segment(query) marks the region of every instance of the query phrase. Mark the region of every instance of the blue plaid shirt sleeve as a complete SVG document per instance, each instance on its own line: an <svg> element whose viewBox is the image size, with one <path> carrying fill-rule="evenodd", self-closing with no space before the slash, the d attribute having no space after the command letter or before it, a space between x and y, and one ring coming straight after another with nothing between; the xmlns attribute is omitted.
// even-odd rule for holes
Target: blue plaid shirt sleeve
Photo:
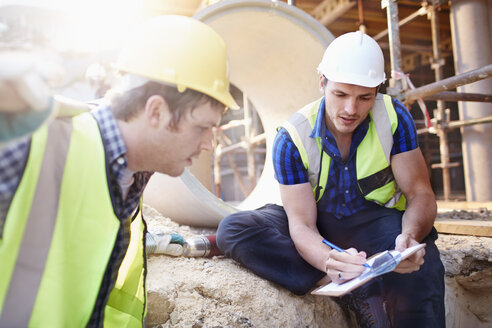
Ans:
<svg viewBox="0 0 492 328"><path fill-rule="evenodd" d="M0 149L0 239L2 235L3 228L9 207L22 176L25 165L27 161L30 144L30 139L23 139L22 141L14 142L2 149Z"/></svg>
<svg viewBox="0 0 492 328"><path fill-rule="evenodd" d="M418 148L418 140L416 128L414 120L410 113L402 103L395 99L393 99L393 105L397 114L398 122L398 126L393 136L394 143L391 154L392 155L409 151Z"/></svg>
<svg viewBox="0 0 492 328"><path fill-rule="evenodd" d="M278 132L273 144L273 162L275 177L280 184L288 185L299 184L308 182L308 173L304 166L299 152L287 131L282 127Z"/></svg>

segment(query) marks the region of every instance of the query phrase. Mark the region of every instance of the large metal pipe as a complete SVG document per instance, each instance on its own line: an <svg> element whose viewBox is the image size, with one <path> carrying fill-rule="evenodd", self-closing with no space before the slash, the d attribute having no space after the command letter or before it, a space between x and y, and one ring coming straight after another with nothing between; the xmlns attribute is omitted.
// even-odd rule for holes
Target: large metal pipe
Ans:
<svg viewBox="0 0 492 328"><path fill-rule="evenodd" d="M458 74L483 67L488 68L488 75L492 74L492 5L490 0L455 0L451 3L451 27L456 74ZM492 126L487 124L462 127L462 145L466 195L467 201L492 201ZM464 121L481 118L489 115L492 111L492 103L481 103L459 102L460 119ZM492 88L492 78L460 87L458 92L481 93L488 94Z"/></svg>
<svg viewBox="0 0 492 328"><path fill-rule="evenodd" d="M318 85L317 67L327 46L335 38L328 30L311 16L296 7L277 1L258 0L250 1L226 0L205 8L198 12L195 17L206 23L217 31L226 41L230 61L230 78L232 83L246 94L256 109L265 130L267 151L264 169L256 187L248 197L237 207L230 206L208 191L188 171L181 178L172 178L159 174L154 175L146 189L144 196L145 202L179 223L195 226L206 226L215 227L225 215L241 209L255 208L268 202L279 203L278 183L274 180L273 166L271 160L271 148L277 127L293 113L307 103L321 96Z"/></svg>

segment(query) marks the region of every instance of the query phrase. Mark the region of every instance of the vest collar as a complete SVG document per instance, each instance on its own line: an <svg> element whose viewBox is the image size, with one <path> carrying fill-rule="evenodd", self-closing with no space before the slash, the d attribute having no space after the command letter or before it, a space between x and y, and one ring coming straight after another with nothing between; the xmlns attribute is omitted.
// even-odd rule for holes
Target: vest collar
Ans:
<svg viewBox="0 0 492 328"><path fill-rule="evenodd" d="M314 126L314 127L309 137L312 138L322 137L323 135L322 133L321 135L322 129L322 127L325 127L324 110L325 112L325 97L322 97L318 108L318 112Z"/></svg>
<svg viewBox="0 0 492 328"><path fill-rule="evenodd" d="M325 116L325 97L322 97L321 101L318 108L318 112L314 126L314 127L309 137L312 138L321 138L322 142L323 148L331 157L336 156L340 156L336 143L335 139L331 133L326 127ZM349 158L351 158L355 152L357 148L362 141L366 135L368 130L371 119L369 114L364 121L358 126L354 132L353 138L351 143L351 147L349 155ZM323 138L326 136L328 138Z"/></svg>

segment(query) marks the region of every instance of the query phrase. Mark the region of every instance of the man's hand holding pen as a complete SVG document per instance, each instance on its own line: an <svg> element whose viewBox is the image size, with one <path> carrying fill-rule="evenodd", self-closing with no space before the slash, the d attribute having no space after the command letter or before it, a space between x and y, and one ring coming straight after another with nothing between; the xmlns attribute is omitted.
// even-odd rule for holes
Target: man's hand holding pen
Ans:
<svg viewBox="0 0 492 328"><path fill-rule="evenodd" d="M360 252L353 248L344 250L333 244L325 240L322 242L332 248L326 261L326 272L332 281L339 284L350 280L357 277L365 271L369 267L366 262L367 260L367 256L365 252Z"/></svg>

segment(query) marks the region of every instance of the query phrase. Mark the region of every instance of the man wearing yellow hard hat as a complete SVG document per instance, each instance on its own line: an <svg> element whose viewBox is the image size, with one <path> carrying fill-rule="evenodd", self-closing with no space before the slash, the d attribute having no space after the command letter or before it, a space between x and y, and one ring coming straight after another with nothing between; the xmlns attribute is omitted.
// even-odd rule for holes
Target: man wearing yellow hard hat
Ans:
<svg viewBox="0 0 492 328"><path fill-rule="evenodd" d="M283 206L269 204L257 210L234 213L221 221L217 233L217 245L227 255L240 262L260 276L276 283L299 295L307 293L319 283L332 281L336 284L342 284L371 271L375 275L385 271L389 272L338 299L345 309L354 311L359 327L444 327L444 270L435 241L438 232L432 227L436 216L436 203L423 157L418 145L415 124L408 110L398 101L378 92L385 79L383 52L375 40L360 32L351 32L338 37L328 46L318 67L321 98L305 106L286 121L278 132L273 146L273 160L275 176L279 183ZM392 265L367 267L367 257L386 250L404 250L424 242L425 247L403 261L387 261Z"/></svg>
<svg viewBox="0 0 492 328"><path fill-rule="evenodd" d="M191 18L171 15L156 17L140 25L126 41L115 66L123 73L122 79L97 108L89 112L84 104L74 103L58 97L47 97L42 91L32 98L33 77L26 74L2 78L16 82L3 85L11 88L0 104L2 115L17 115L22 111L28 119L24 125L15 120L3 130L0 151L0 327L143 327L146 311L146 260L145 243L146 225L141 213L143 189L154 171L178 177L201 151L212 149L212 128L218 125L225 109L238 107L229 92L228 68L225 42L209 26Z"/></svg>

